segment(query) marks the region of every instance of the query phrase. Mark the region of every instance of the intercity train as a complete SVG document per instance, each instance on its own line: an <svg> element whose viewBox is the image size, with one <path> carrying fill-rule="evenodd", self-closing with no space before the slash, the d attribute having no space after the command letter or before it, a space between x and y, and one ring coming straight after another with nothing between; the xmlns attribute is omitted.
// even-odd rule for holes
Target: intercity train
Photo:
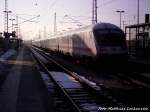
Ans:
<svg viewBox="0 0 150 112"><path fill-rule="evenodd" d="M35 46L50 50L52 51L61 53L65 55L69 55L73 57L77 57L83 59L90 59L88 58L95 60L112 59L116 58L117 60L119 59L123 60L127 58L127 50L125 34L124 33L120 28L113 24L109 23L96 23L98 24L91 25L81 28L71 31L63 33L58 34L50 37L47 39L43 39L35 40L31 43Z"/></svg>

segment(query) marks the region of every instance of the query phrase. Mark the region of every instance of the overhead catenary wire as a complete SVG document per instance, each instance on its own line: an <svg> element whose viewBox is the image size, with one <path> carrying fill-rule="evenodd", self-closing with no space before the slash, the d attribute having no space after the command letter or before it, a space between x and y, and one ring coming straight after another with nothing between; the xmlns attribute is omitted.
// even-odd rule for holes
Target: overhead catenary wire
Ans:
<svg viewBox="0 0 150 112"><path fill-rule="evenodd" d="M55 0L49 7L51 8L56 4L58 0ZM50 9L49 8L49 10L50 10Z"/></svg>
<svg viewBox="0 0 150 112"><path fill-rule="evenodd" d="M21 24L29 21L34 19L38 17L40 17L40 15L37 15L37 16L24 21L17 24Z"/></svg>
<svg viewBox="0 0 150 112"><path fill-rule="evenodd" d="M40 21L29 21L31 20L28 21L29 20L18 16L18 18L23 19L21 20L26 20L29 22L33 22L38 23Z"/></svg>
<svg viewBox="0 0 150 112"><path fill-rule="evenodd" d="M143 2L148 5L149 5L150 1L148 0L144 0L146 1L142 0L142 2Z"/></svg>
<svg viewBox="0 0 150 112"><path fill-rule="evenodd" d="M110 0L104 3L99 5L97 8L103 7L112 3L117 0Z"/></svg>
<svg viewBox="0 0 150 112"><path fill-rule="evenodd" d="M56 0L52 2L49 6L47 10L46 12L45 10L45 14L44 12L43 16L47 14L46 13L50 11L50 9L51 9L55 6L58 1L59 0Z"/></svg>
<svg viewBox="0 0 150 112"><path fill-rule="evenodd" d="M22 22L18 23L19 24L17 25L22 24L26 22L32 22L30 21L36 18L40 17L40 15L38 15L34 17L26 20ZM8 27L11 28L13 26Z"/></svg>

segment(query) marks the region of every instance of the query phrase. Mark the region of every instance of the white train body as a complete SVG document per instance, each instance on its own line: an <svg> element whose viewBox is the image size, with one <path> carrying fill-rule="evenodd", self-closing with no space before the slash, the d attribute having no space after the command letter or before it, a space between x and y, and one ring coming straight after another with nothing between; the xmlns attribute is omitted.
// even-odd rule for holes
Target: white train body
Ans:
<svg viewBox="0 0 150 112"><path fill-rule="evenodd" d="M95 59L99 58L103 56L123 56L127 55L126 41L125 36L122 30L116 26L112 24L108 23L100 23L93 25L82 28L69 32L67 32L63 34L59 34L54 36L49 39L39 40L33 41L33 45L44 48L54 51L62 52L64 54L69 54L72 56L85 57L85 56L94 58Z"/></svg>

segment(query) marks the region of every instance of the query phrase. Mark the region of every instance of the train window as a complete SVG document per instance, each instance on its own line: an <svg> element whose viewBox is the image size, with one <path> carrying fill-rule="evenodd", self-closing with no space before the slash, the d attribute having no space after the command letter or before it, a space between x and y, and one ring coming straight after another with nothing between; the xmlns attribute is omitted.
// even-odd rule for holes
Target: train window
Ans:
<svg viewBox="0 0 150 112"><path fill-rule="evenodd" d="M97 41L99 45L101 45L108 46L108 45L112 46L125 45L125 37L123 33L122 32L114 31L108 31L110 32L106 31L99 31L94 33Z"/></svg>
<svg viewBox="0 0 150 112"><path fill-rule="evenodd" d="M108 34L109 33L108 30L98 30L94 32L94 34L99 35Z"/></svg>
<svg viewBox="0 0 150 112"><path fill-rule="evenodd" d="M121 33L110 33L109 37L108 35L108 39L110 42L110 44L115 45L125 45L125 36Z"/></svg>

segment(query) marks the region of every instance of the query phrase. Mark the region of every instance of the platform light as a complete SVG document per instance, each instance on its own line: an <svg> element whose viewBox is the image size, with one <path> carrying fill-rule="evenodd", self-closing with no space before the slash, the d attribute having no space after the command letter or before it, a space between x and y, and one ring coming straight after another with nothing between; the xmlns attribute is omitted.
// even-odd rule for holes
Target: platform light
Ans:
<svg viewBox="0 0 150 112"><path fill-rule="evenodd" d="M123 10L117 10L116 12L120 14L120 29L121 27L121 23L122 19L121 21L122 17L122 13L126 12Z"/></svg>

